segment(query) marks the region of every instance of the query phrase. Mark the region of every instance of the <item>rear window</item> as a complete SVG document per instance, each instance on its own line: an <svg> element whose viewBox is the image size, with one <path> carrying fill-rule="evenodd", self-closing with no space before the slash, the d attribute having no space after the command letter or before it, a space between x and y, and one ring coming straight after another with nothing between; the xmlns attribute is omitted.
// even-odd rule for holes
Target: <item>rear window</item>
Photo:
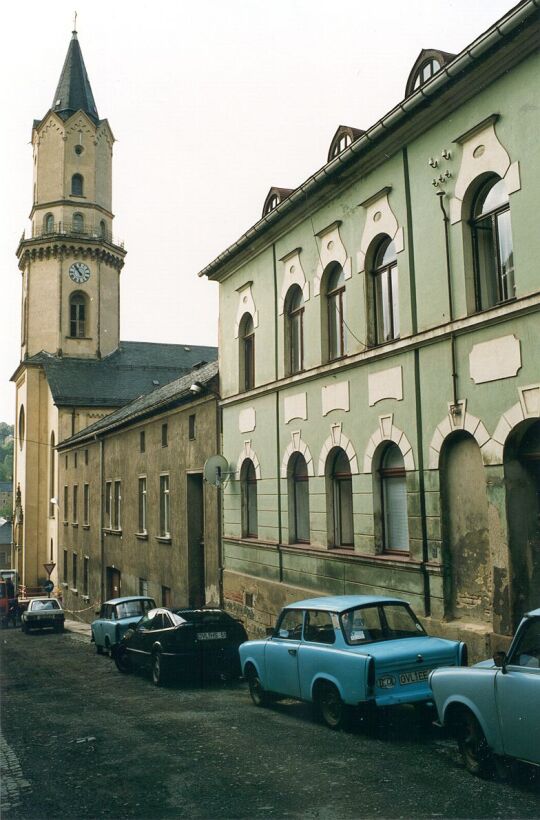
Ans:
<svg viewBox="0 0 540 820"><path fill-rule="evenodd" d="M57 599L50 599L48 600L38 600L30 602L29 610L34 611L60 609Z"/></svg>
<svg viewBox="0 0 540 820"><path fill-rule="evenodd" d="M121 603L116 606L116 618L119 619L135 617L140 617L151 609L155 607L155 602L152 600L146 599L148 600L139 600L129 601Z"/></svg>
<svg viewBox="0 0 540 820"><path fill-rule="evenodd" d="M387 640L415 637L427 634L408 606L404 604L388 604L362 607L349 610L341 615L341 624L346 641L350 644L355 645Z"/></svg>
<svg viewBox="0 0 540 820"><path fill-rule="evenodd" d="M199 626L210 626L217 623L228 625L235 623L234 619L225 612L218 610L189 610L179 609L175 610L176 614L189 623L197 624Z"/></svg>

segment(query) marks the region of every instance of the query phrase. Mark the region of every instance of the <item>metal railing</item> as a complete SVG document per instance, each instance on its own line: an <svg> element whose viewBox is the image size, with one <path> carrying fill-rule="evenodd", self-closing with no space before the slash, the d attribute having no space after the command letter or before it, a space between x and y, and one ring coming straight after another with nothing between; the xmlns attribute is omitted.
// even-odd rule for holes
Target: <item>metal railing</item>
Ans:
<svg viewBox="0 0 540 820"><path fill-rule="evenodd" d="M124 242L114 238L112 232L100 225L82 225L72 222L60 221L43 225L34 225L32 229L32 234L31 238L42 238L47 237L54 238L58 237L96 240L103 241L121 248L124 248ZM21 240L25 239L24 232Z"/></svg>

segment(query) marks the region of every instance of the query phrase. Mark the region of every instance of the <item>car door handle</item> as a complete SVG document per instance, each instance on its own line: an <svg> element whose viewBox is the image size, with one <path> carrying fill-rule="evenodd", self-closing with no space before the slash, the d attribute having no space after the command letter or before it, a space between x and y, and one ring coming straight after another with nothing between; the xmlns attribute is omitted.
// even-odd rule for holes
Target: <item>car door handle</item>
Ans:
<svg viewBox="0 0 540 820"><path fill-rule="evenodd" d="M292 656L296 656L297 654L297 650L295 649L290 649L292 648L288 649L288 654Z"/></svg>

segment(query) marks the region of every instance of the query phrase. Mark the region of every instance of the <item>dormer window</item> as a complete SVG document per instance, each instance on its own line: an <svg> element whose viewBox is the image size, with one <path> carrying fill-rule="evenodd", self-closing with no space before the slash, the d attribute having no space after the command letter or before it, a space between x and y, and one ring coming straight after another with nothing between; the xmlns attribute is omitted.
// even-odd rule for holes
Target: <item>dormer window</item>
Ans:
<svg viewBox="0 0 540 820"><path fill-rule="evenodd" d="M429 80L441 67L437 59L431 59L424 63L417 73L412 90L415 90Z"/></svg>
<svg viewBox="0 0 540 820"><path fill-rule="evenodd" d="M340 125L333 136L328 153L328 162L335 158L349 147L349 145L365 133L363 130L348 126Z"/></svg>
<svg viewBox="0 0 540 820"><path fill-rule="evenodd" d="M284 199L291 194L293 189L289 189L274 187L272 187L265 198L262 214L263 217L270 213L271 211L275 210L282 201Z"/></svg>
<svg viewBox="0 0 540 820"><path fill-rule="evenodd" d="M408 96L428 82L438 71L454 59L455 55L447 52L433 49L425 49L420 52L409 75L406 86L405 96Z"/></svg>

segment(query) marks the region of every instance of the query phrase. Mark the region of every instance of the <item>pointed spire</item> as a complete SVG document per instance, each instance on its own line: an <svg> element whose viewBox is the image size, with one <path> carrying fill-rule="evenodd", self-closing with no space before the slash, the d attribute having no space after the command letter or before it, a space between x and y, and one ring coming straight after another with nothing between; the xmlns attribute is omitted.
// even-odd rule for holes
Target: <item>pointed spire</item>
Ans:
<svg viewBox="0 0 540 820"><path fill-rule="evenodd" d="M72 37L51 108L65 120L78 110L82 110L96 122L99 120L97 109L84 63L80 46L77 37L77 31L73 30Z"/></svg>

